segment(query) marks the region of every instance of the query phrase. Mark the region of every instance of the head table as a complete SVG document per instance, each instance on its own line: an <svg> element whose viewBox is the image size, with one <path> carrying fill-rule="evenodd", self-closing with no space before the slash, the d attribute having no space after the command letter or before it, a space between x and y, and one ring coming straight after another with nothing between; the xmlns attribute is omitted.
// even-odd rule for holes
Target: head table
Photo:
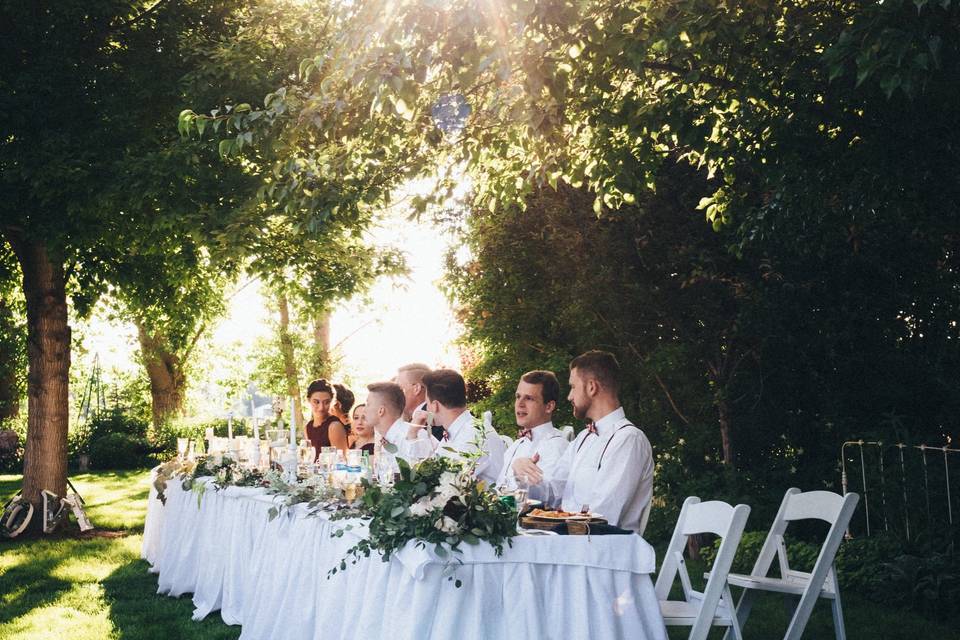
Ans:
<svg viewBox="0 0 960 640"><path fill-rule="evenodd" d="M666 640L666 634L650 576L656 568L653 548L638 535L578 536L517 536L499 559L488 544L464 545L454 572L462 587L448 580L450 569L433 551L410 544L387 562L375 554L328 578L328 571L337 565L364 530L358 522L340 537L330 535L347 522L329 520L323 514L307 518L305 505L295 505L271 521L267 514L276 499L257 488L231 487L217 492L211 487L201 495L182 489L176 478L167 484L165 506L151 490L141 555L158 575L159 593L177 597L192 592L196 621L217 610L226 624L242 625L241 640L378 639L435 639L566 638Z"/></svg>

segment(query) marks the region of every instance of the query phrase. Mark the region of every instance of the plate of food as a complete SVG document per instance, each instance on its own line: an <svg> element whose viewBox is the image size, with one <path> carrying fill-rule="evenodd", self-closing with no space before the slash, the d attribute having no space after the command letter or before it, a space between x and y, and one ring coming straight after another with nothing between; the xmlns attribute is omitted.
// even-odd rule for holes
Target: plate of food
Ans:
<svg viewBox="0 0 960 640"><path fill-rule="evenodd" d="M568 512L560 510L548 510L536 508L525 514L525 517L536 520L560 522L571 521L602 521L602 518L596 514L577 512Z"/></svg>

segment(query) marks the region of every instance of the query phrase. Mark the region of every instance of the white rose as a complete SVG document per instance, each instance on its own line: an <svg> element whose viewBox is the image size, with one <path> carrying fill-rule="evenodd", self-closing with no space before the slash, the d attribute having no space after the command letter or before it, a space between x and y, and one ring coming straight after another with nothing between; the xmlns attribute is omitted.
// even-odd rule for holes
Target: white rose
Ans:
<svg viewBox="0 0 960 640"><path fill-rule="evenodd" d="M442 504L446 504L450 498L457 496L460 492L458 485L458 477L456 473L452 472L444 472L439 479L437 488L434 490L437 495L437 500Z"/></svg>
<svg viewBox="0 0 960 640"><path fill-rule="evenodd" d="M447 516L442 516L434 523L434 527L445 533L454 534L459 531L459 527L458 522Z"/></svg>
<svg viewBox="0 0 960 640"><path fill-rule="evenodd" d="M430 499L423 497L410 506L410 512L412 516L417 517L426 515L433 510L434 506L433 502Z"/></svg>

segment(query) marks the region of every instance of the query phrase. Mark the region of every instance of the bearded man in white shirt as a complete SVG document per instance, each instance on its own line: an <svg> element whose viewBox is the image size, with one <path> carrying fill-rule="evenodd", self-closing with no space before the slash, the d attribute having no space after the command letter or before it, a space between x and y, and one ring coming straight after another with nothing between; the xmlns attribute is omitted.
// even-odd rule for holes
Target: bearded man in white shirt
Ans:
<svg viewBox="0 0 960 640"><path fill-rule="evenodd" d="M428 418L432 417L434 425L442 427L439 440L430 436L434 455L462 460L464 454L477 452L477 442L482 446L484 453L476 465L476 476L490 484L496 481L503 463L504 441L493 431L484 434L482 425L478 425L475 419L466 407L466 385L462 376L454 370L441 369L426 374L422 379L426 390L426 411L417 410L413 417L414 424L426 426ZM424 437L420 436L414 442L422 442Z"/></svg>
<svg viewBox="0 0 960 640"><path fill-rule="evenodd" d="M516 487L516 477L512 464L514 460L524 458L532 459L545 475L552 476L554 468L567 448L568 443L563 433L554 427L551 418L559 400L560 386L556 377L551 371L535 370L522 375L515 392L515 415L518 428L518 438L509 446L504 454L504 464L497 480L497 486L511 489Z"/></svg>
<svg viewBox="0 0 960 640"><path fill-rule="evenodd" d="M514 473L527 475L536 488L531 490L531 497L542 496L547 503L559 504L564 511L579 512L584 508L605 518L610 524L641 533L645 527L651 501L654 465L650 443L642 431L626 418L619 400L620 368L613 354L601 351L588 351L570 362L570 392L567 399L572 402L575 418L589 420L587 426L570 445L550 476L530 458L516 459L512 465Z"/></svg>

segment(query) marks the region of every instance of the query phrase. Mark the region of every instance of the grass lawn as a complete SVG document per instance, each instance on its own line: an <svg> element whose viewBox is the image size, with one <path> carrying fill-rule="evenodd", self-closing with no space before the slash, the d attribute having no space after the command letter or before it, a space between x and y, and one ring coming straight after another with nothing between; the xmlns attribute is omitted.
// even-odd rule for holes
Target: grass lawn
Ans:
<svg viewBox="0 0 960 640"><path fill-rule="evenodd" d="M103 640L109 638L128 640L177 640L238 638L241 629L224 625L216 614L199 623L190 620L193 607L188 597L177 599L156 595L157 580L139 556L148 492L148 471L105 472L72 476L72 481L86 501L88 514L96 527L123 531L127 534L118 538L56 539L24 542L0 541L0 640ZM908 611L892 609L857 598L855 594L844 593L845 615L849 640L879 640L960 639L960 632L947 624L930 621ZM758 599L744 634L748 640L766 640L783 637L789 617L781 599L772 594ZM820 602L803 638L830 640L833 636L829 604ZM0 500L5 501L19 487L19 476L0 475ZM670 631L670 639L686 638L686 630L677 628ZM692 562L688 567L693 577L703 570ZM710 637L720 639L723 633L716 629Z"/></svg>

